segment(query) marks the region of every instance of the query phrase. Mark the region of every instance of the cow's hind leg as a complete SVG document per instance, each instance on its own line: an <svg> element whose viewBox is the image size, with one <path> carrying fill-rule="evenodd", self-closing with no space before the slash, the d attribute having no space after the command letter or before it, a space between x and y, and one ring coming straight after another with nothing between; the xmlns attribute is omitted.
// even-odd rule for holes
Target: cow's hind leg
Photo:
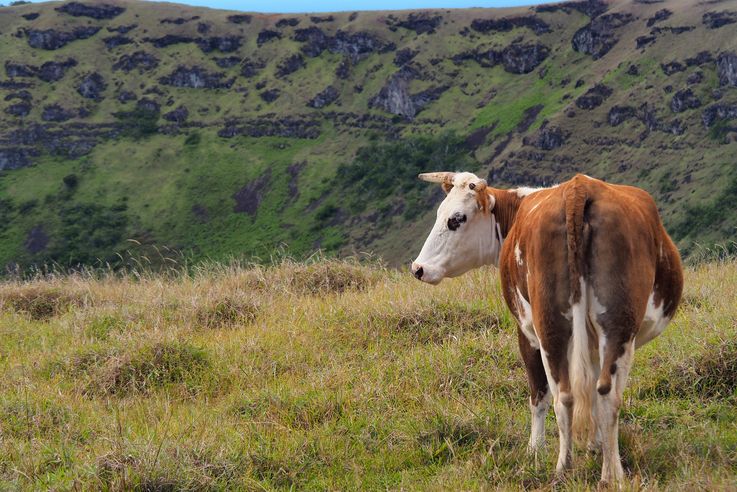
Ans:
<svg viewBox="0 0 737 492"><path fill-rule="evenodd" d="M616 483L621 481L624 477L618 446L618 420L623 392L626 386L634 355L634 339L626 341L610 341L605 344L601 375L597 384L598 399L597 404L598 423L602 433L602 456L603 460L601 482L606 483Z"/></svg>
<svg viewBox="0 0 737 492"><path fill-rule="evenodd" d="M550 407L551 397L539 347L539 343L535 337L530 339L522 329L518 329L518 337L519 347L526 370L530 392L529 404L531 412L531 432L527 450L531 454L535 454L544 447L545 437L545 420ZM531 325L526 332L534 334Z"/></svg>
<svg viewBox="0 0 737 492"><path fill-rule="evenodd" d="M553 352L547 353L543 347L541 351L549 388L553 398L553 403L559 434L559 453L556 468L556 474L560 476L572 465L573 442L572 437L573 411L573 400L568 373L568 362L565 356L567 341L552 345Z"/></svg>

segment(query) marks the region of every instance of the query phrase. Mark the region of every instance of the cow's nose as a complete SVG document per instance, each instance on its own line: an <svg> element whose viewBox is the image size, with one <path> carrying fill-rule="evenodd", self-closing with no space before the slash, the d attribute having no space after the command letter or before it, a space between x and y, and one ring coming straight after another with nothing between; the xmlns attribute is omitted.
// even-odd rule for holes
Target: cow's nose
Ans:
<svg viewBox="0 0 737 492"><path fill-rule="evenodd" d="M412 263L412 264L411 268L414 276L419 280L421 280L424 273L423 267L422 266L415 263Z"/></svg>

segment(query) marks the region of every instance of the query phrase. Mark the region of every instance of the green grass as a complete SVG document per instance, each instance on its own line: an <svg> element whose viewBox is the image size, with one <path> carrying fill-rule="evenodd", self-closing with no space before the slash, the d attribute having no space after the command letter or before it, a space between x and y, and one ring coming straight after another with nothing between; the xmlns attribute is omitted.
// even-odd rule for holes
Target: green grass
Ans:
<svg viewBox="0 0 737 492"><path fill-rule="evenodd" d="M569 479L553 488L551 484L558 445L553 414L547 418L547 450L536 460L525 453L529 429L526 380L517 349L515 326L501 298L496 273L483 269L433 287L415 281L407 272L390 271L374 263L319 260L307 263L284 262L272 267L208 264L186 274L154 275L81 274L0 284L0 370L0 488L16 490L58 489L337 490L455 490L490 489L595 490L600 471L597 459L578 450ZM726 490L737 486L737 421L734 358L737 264L728 260L688 269L683 305L666 333L638 352L620 416L621 450L627 474L626 490Z"/></svg>

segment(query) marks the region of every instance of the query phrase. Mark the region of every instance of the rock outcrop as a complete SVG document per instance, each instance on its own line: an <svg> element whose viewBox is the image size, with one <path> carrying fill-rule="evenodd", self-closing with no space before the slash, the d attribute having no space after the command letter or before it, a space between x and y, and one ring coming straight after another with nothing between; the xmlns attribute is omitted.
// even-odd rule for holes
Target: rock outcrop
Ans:
<svg viewBox="0 0 737 492"><path fill-rule="evenodd" d="M139 74L157 67L160 61L152 54L142 51L137 51L131 54L123 54L112 66L113 71L120 70L128 72L138 68Z"/></svg>
<svg viewBox="0 0 737 492"><path fill-rule="evenodd" d="M547 12L553 12L562 11L568 13L572 10L578 11L593 19L609 9L606 2L601 0L579 0L577 1L572 1L536 6L535 11L540 13Z"/></svg>
<svg viewBox="0 0 737 492"><path fill-rule="evenodd" d="M410 14L405 19L398 19L393 15L389 15L386 22L390 27L390 29L395 30L399 27L414 31L418 34L429 33L433 34L442 21L442 16L438 15L432 15L427 12L415 12Z"/></svg>
<svg viewBox="0 0 737 492"><path fill-rule="evenodd" d="M313 26L296 30L293 39L304 44L301 50L307 57L317 57L325 50L350 57L352 62L356 63L363 58L374 52L382 53L395 49L394 43L388 43L369 33L363 32L348 33L339 29L333 37L327 34L319 28Z"/></svg>
<svg viewBox="0 0 737 492"><path fill-rule="evenodd" d="M240 73L243 77L247 78L251 78L256 76L265 66L265 62L258 60L254 60L246 58L241 64L241 69Z"/></svg>
<svg viewBox="0 0 737 492"><path fill-rule="evenodd" d="M716 63L720 86L728 86L737 87L737 55L733 52L726 52L720 54L717 58Z"/></svg>
<svg viewBox="0 0 737 492"><path fill-rule="evenodd" d="M77 112L73 110L64 108L58 104L52 104L44 107L42 111L42 117L43 121L52 122L61 122L66 121L77 116Z"/></svg>
<svg viewBox="0 0 737 492"><path fill-rule="evenodd" d="M438 99L449 87L445 86L438 86L413 94L409 92L409 82L415 77L416 71L409 69L405 66L390 77L386 83L381 89L378 94L369 100L369 107L382 109L390 113L403 117L408 120L412 120L423 108L433 101Z"/></svg>
<svg viewBox="0 0 737 492"><path fill-rule="evenodd" d="M205 53L209 53L215 50L226 53L237 51L241 46L243 38L240 36L217 36L213 37L196 39L196 43L201 50Z"/></svg>
<svg viewBox="0 0 737 492"><path fill-rule="evenodd" d="M31 103L24 101L23 102L15 103L5 108L4 112L7 114L18 117L23 117L27 116L30 112L32 108Z"/></svg>
<svg viewBox="0 0 737 492"><path fill-rule="evenodd" d="M662 9L657 11L653 16L647 19L646 24L647 27L652 27L655 23L660 22L666 20L672 16L673 12L667 9Z"/></svg>
<svg viewBox="0 0 737 492"><path fill-rule="evenodd" d="M165 120L177 123L182 123L186 121L189 116L189 112L187 108L182 105L171 111L164 114L163 117Z"/></svg>
<svg viewBox="0 0 737 492"><path fill-rule="evenodd" d="M103 77L99 73L95 72L85 76L77 88L77 92L83 97L98 100L102 99L102 93L106 88L106 84Z"/></svg>
<svg viewBox="0 0 737 492"><path fill-rule="evenodd" d="M702 112L702 121L705 127L709 128L714 125L717 121L737 118L737 103L730 104L722 103L717 103L705 108Z"/></svg>
<svg viewBox="0 0 737 492"><path fill-rule="evenodd" d="M413 59L420 51L409 49L411 48L405 48L407 49L398 50L395 55L393 62L396 66L401 66L407 63Z"/></svg>
<svg viewBox="0 0 737 492"><path fill-rule="evenodd" d="M699 108L702 104L700 100L693 92L690 88L688 88L676 92L671 100L670 106L672 111L675 113L679 113L691 109Z"/></svg>
<svg viewBox="0 0 737 492"><path fill-rule="evenodd" d="M675 61L661 64L661 68L664 74L668 76L678 72L682 72L686 70L685 66L679 62Z"/></svg>
<svg viewBox="0 0 737 492"><path fill-rule="evenodd" d="M315 108L321 108L333 103L337 100L340 94L336 88L332 86L328 86L328 87L315 96L313 99L308 102L308 106Z"/></svg>
<svg viewBox="0 0 737 492"><path fill-rule="evenodd" d="M600 16L594 19L587 25L577 31L574 35L572 41L573 49L579 52L591 55L593 59L598 59L607 54L611 49L619 40L615 30L635 20L634 15L627 13L614 13Z"/></svg>
<svg viewBox="0 0 737 492"><path fill-rule="evenodd" d="M57 31L53 29L41 30L32 29L27 31L27 39L28 45L34 48L49 50L56 50L76 40L87 39L95 35L100 29L100 27L92 26L82 26L76 28L71 31Z"/></svg>
<svg viewBox="0 0 737 492"><path fill-rule="evenodd" d="M125 25L121 25L113 27L108 27L105 29L109 32L115 32L121 34L125 34L129 32L138 27L138 24L133 23L135 24Z"/></svg>
<svg viewBox="0 0 737 492"><path fill-rule="evenodd" d="M320 137L320 126L322 120L293 117L285 118L259 118L240 121L231 121L222 129L217 134L224 138L230 138L240 135L254 137L279 136L289 138L295 138L314 139Z"/></svg>
<svg viewBox="0 0 737 492"><path fill-rule="evenodd" d="M270 103L274 101L280 97L281 93L278 89L271 89L260 92L259 96L264 102Z"/></svg>
<svg viewBox="0 0 737 492"><path fill-rule="evenodd" d="M591 110L601 105L613 92L611 88L603 84L597 84L584 94L576 99L576 106L582 109Z"/></svg>
<svg viewBox="0 0 737 492"><path fill-rule="evenodd" d="M227 17L228 22L235 24L250 24L252 20L252 15L244 14L237 14L235 15L231 15Z"/></svg>
<svg viewBox="0 0 737 492"><path fill-rule="evenodd" d="M282 37L282 32L266 29L259 32L257 39L257 44L259 47L268 42L281 39Z"/></svg>
<svg viewBox="0 0 737 492"><path fill-rule="evenodd" d="M548 57L550 50L546 46L539 43L513 43L502 50L501 57L501 61L506 72L517 74L526 74L533 70Z"/></svg>
<svg viewBox="0 0 737 492"><path fill-rule="evenodd" d="M300 19L296 18L283 18L276 22L275 26L278 28L293 27L297 26L300 22Z"/></svg>
<svg viewBox="0 0 737 492"><path fill-rule="evenodd" d="M125 11L125 8L119 6L106 4L85 4L75 1L64 3L61 7L54 8L56 11L77 17L88 17L99 20L111 19L121 14Z"/></svg>
<svg viewBox="0 0 737 492"><path fill-rule="evenodd" d="M718 12L714 11L712 12L706 12L702 17L702 21L705 26L710 29L715 29L737 22L737 12L727 11Z"/></svg>
<svg viewBox="0 0 737 492"><path fill-rule="evenodd" d="M306 66L305 60L301 54L296 53L282 60L278 63L277 68L275 75L278 78L282 78L287 76Z"/></svg>
<svg viewBox="0 0 737 492"><path fill-rule="evenodd" d="M77 61L72 58L67 58L67 60L59 62L53 61L44 62L40 67L9 61L5 61L5 66L6 74L10 77L36 77L45 82L54 82L62 79L66 73L68 69L77 65Z"/></svg>
<svg viewBox="0 0 737 492"><path fill-rule="evenodd" d="M551 30L549 25L541 19L535 16L522 16L518 17L495 19L474 19L471 23L471 28L476 31L484 34L492 32L505 32L510 31L515 28L527 28L538 35L550 32Z"/></svg>
<svg viewBox="0 0 737 492"><path fill-rule="evenodd" d="M563 146L567 139L566 133L560 128L556 126L549 126L545 124L541 126L541 128L530 137L525 137L522 142L526 145L530 145L539 149L548 151Z"/></svg>
<svg viewBox="0 0 737 492"><path fill-rule="evenodd" d="M113 49L117 47L133 43L133 39L123 35L114 36L103 38L103 42L104 42L108 50Z"/></svg>
<svg viewBox="0 0 737 492"><path fill-rule="evenodd" d="M477 62L481 66L489 68L501 63L504 67L505 71L516 74L523 74L531 72L547 58L550 52L549 48L539 43L513 43L500 51L493 49L481 51L475 50L457 54L452 57L454 63L459 64L467 60L472 60Z"/></svg>
<svg viewBox="0 0 737 492"><path fill-rule="evenodd" d="M31 158L37 156L38 152L34 149L20 148L17 147L7 148L0 147L0 170L6 170L17 169L31 165Z"/></svg>
<svg viewBox="0 0 737 492"><path fill-rule="evenodd" d="M194 42L194 38L188 36L180 35L169 34L156 38L144 38L144 41L152 44L157 48L162 48L176 44L187 43Z"/></svg>
<svg viewBox="0 0 737 492"><path fill-rule="evenodd" d="M158 80L162 84L182 88L194 88L217 89L230 88L234 82L234 78L226 79L226 73L210 72L198 66L189 67L183 66L178 66L170 75L162 77Z"/></svg>

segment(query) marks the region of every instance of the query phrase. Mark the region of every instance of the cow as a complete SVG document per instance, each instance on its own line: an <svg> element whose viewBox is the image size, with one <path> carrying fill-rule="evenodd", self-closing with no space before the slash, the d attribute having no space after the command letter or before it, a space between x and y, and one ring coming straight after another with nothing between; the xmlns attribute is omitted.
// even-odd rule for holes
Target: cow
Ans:
<svg viewBox="0 0 737 492"><path fill-rule="evenodd" d="M560 478L572 465L573 437L588 438L588 448L602 451L601 483L620 483L624 475L618 448L618 414L635 350L660 334L675 314L682 293L683 273L679 252L662 225L655 202L647 192L636 187L611 184L580 174L561 184L547 188L495 189L470 172L436 172L419 174L421 180L440 183L446 194L438 209L435 223L411 269L416 279L433 284L487 264L498 266L504 299L517 322L518 342L530 388L531 432L527 450L536 454L544 445L544 423L552 400L559 433L559 451L555 475Z"/></svg>

